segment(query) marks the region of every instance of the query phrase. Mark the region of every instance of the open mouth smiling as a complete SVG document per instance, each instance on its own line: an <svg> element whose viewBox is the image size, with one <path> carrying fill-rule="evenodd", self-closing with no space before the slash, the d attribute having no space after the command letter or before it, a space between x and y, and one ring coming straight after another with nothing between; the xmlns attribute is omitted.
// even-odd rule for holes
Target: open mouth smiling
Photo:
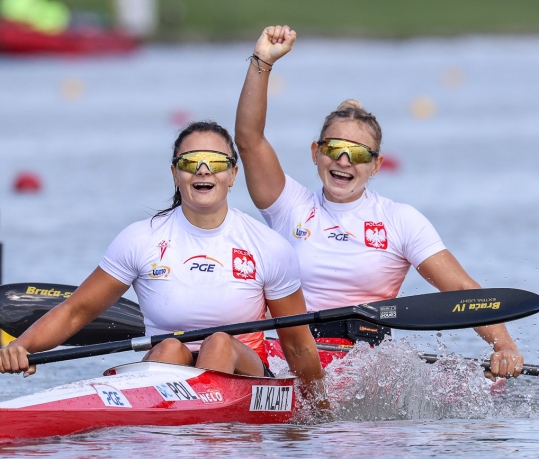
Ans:
<svg viewBox="0 0 539 459"><path fill-rule="evenodd" d="M353 178L354 177L350 174L343 172L334 170L330 170L330 175L334 178L340 180L344 180L351 181Z"/></svg>
<svg viewBox="0 0 539 459"><path fill-rule="evenodd" d="M193 187L197 190L203 191L204 190L211 190L215 185L211 183L207 182L198 182L193 184Z"/></svg>

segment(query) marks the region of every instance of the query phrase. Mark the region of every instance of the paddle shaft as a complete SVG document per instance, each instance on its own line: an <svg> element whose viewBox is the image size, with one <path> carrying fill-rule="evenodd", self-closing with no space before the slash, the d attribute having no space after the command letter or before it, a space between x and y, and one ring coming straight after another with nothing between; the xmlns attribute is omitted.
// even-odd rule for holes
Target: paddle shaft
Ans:
<svg viewBox="0 0 539 459"><path fill-rule="evenodd" d="M122 340L107 343L93 344L76 349L64 349L35 354L31 358L31 364L45 363L133 350L146 350L168 338L175 338L183 342L189 342L202 340L216 332L222 332L235 335L288 327L350 319L360 319L374 324L397 329L410 330L442 330L483 326L513 320L531 315L539 311L539 295L523 290L508 288L496 288L492 289L476 289L434 293L395 298L376 302L297 315L231 325L227 325L198 330ZM12 307L11 301L17 297L17 290L8 285L0 286L0 313L7 306ZM27 294L32 289L26 289L27 295L31 300L42 300L43 288L38 295ZM0 328L5 328L0 321ZM130 301L131 305L139 306ZM47 298L49 292L45 290ZM117 303L110 308L117 307Z"/></svg>
<svg viewBox="0 0 539 459"><path fill-rule="evenodd" d="M173 338L185 343L202 340L218 332L222 332L232 335L236 335L304 325L337 320L344 320L355 314L354 307L349 307L323 311L282 317L237 324L214 327L204 329L158 335L114 342L91 345L78 348L63 349L44 352L29 355L29 364L34 365L95 356L131 350L139 351L148 350L166 339Z"/></svg>
<svg viewBox="0 0 539 459"><path fill-rule="evenodd" d="M327 344L323 343L317 343L317 349L322 350L336 352L342 352L346 353L353 349L354 346L350 345ZM524 364L522 370L522 375L539 376L539 365ZM419 357L424 360L428 363L435 363L443 357L435 354L426 354L420 353ZM479 361L476 359L465 357L465 360L475 361L479 363L481 367L486 370L490 371L490 361L485 360Z"/></svg>

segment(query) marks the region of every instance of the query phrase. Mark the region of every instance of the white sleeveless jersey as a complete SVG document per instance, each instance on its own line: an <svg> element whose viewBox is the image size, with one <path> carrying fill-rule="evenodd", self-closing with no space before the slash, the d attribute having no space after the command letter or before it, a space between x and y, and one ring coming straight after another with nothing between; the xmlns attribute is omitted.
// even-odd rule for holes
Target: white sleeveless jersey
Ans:
<svg viewBox="0 0 539 459"><path fill-rule="evenodd" d="M110 245L100 263L102 269L126 285L132 284L137 295L144 318L147 335L163 334L176 331L197 329L264 319L267 308L265 299L279 299L290 295L300 289L299 265L295 252L286 240L265 225L235 209L229 209L226 219L217 229L204 230L190 224L179 206L167 216L157 217L134 223L121 232ZM255 350L263 345L263 332L237 336L242 342ZM198 351L199 343L187 344L192 351Z"/></svg>
<svg viewBox="0 0 539 459"><path fill-rule="evenodd" d="M275 203L267 209L261 211L268 224L292 243L300 261L302 286L308 309L315 311L387 299L396 297L410 266L416 267L430 256L446 249L432 224L420 212L408 205L394 202L366 189L360 199L350 203L336 203L325 200L322 190L313 193L287 175L285 189Z"/></svg>

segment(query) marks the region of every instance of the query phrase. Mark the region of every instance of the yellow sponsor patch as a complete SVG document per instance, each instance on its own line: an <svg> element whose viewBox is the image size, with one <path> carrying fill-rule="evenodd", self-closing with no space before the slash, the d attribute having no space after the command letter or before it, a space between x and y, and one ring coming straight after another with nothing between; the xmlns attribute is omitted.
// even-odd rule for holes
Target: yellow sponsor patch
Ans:
<svg viewBox="0 0 539 459"><path fill-rule="evenodd" d="M156 266L158 265L154 263L153 262L151 271L148 272L149 277L154 278L163 278L161 277L167 278L170 273L170 268L167 266Z"/></svg>

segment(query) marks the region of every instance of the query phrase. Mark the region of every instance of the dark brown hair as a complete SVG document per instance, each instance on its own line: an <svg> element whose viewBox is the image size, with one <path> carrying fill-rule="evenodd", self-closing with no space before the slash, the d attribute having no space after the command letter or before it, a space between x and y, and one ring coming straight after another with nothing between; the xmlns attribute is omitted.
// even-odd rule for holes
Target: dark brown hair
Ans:
<svg viewBox="0 0 539 459"><path fill-rule="evenodd" d="M174 159L183 141L190 135L197 132L210 132L221 136L227 143L233 157L237 160L238 156L232 137L226 129L213 121L195 121L190 123L183 129L182 129L174 143L173 149L172 160ZM172 210L181 205L182 201L180 190L176 187L172 200L172 205L168 208L155 213L154 218L158 216L163 216L169 214Z"/></svg>

